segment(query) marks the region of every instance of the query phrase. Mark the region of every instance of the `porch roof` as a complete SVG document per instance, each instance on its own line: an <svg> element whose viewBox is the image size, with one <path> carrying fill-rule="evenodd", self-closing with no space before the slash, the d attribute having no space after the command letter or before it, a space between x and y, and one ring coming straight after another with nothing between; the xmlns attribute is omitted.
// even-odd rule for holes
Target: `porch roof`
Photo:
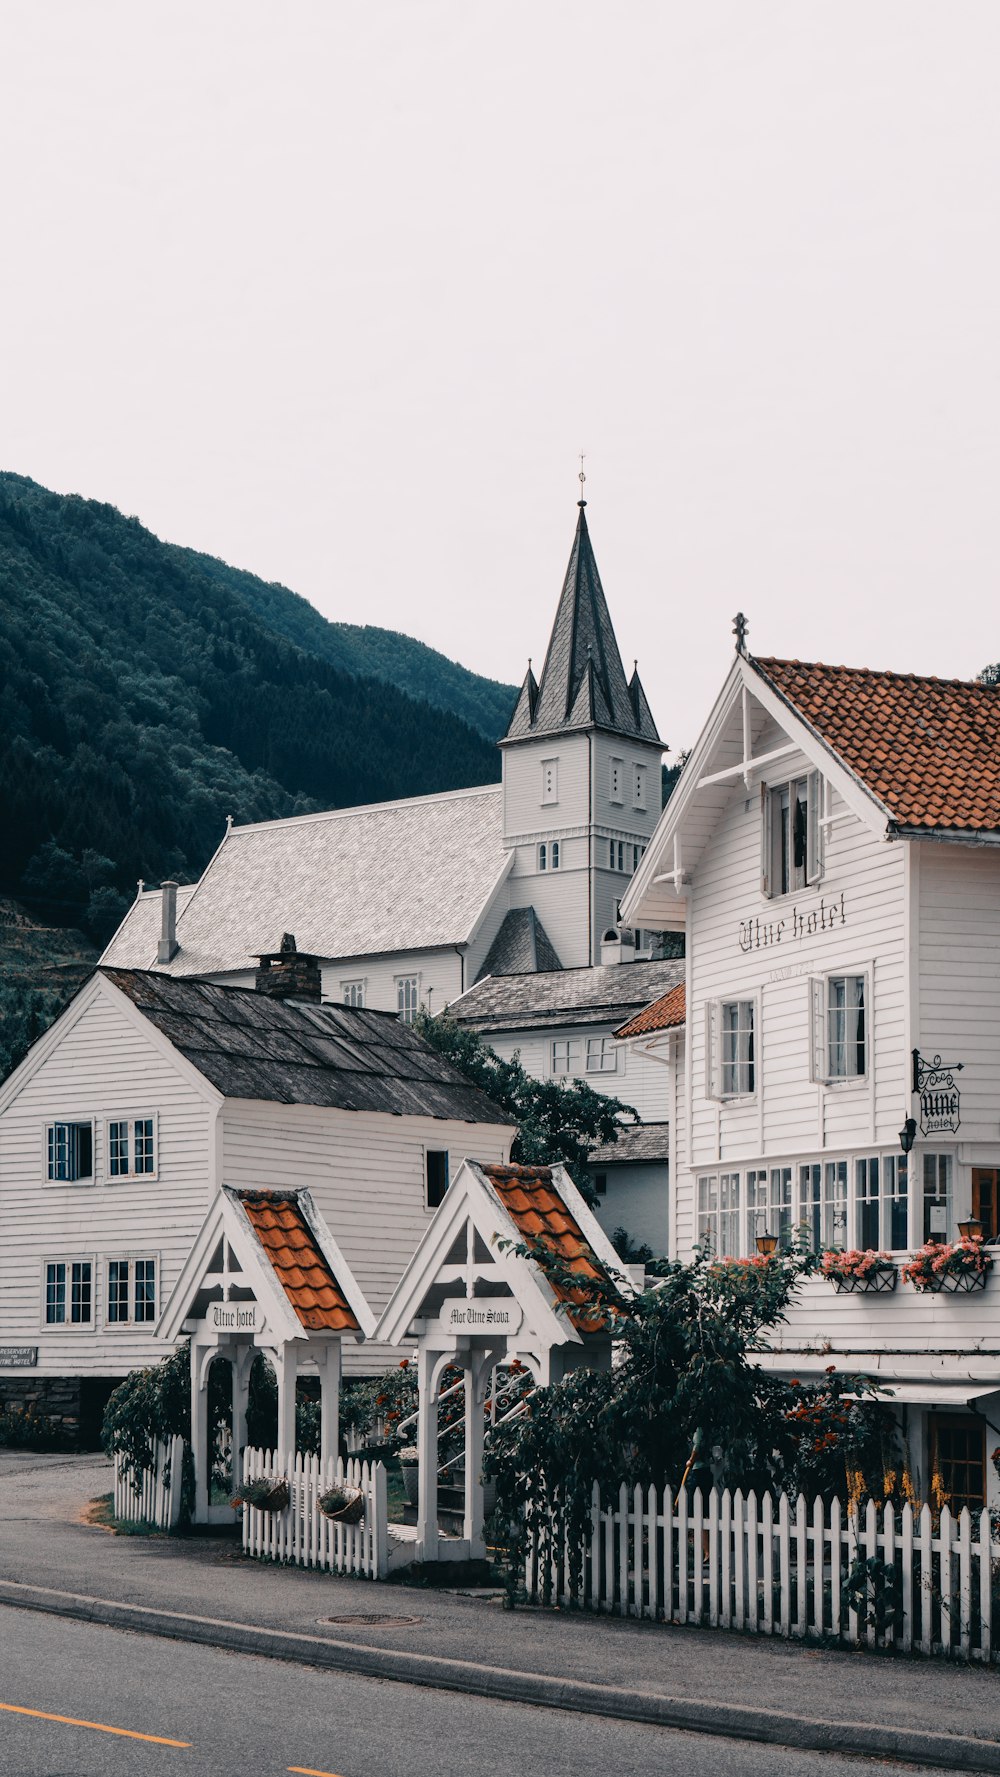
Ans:
<svg viewBox="0 0 1000 1777"><path fill-rule="evenodd" d="M333 1269L305 1215L299 1194L293 1191L245 1190L232 1192L244 1212L270 1265L303 1327L308 1330L359 1331L360 1324L336 1278Z"/></svg>

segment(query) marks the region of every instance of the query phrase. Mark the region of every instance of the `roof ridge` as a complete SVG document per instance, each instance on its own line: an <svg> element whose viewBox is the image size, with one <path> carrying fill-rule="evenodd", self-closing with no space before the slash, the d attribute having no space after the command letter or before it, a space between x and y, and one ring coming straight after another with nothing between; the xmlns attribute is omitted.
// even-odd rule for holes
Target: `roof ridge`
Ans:
<svg viewBox="0 0 1000 1777"><path fill-rule="evenodd" d="M393 799L369 804L349 805L345 807L314 811L295 816L275 817L269 820L232 825L226 837L267 829L358 815L490 794L499 795L502 791L502 783L498 781L490 784L471 786L454 790L431 793L426 795Z"/></svg>
<svg viewBox="0 0 1000 1777"><path fill-rule="evenodd" d="M999 687L984 683L977 678L944 677L934 674L921 674L889 668L860 667L820 661L806 661L793 657L786 658L780 657L750 656L751 665L765 668L769 666L797 668L802 670L835 673L847 673L868 678L893 679L902 682L911 682L995 693Z"/></svg>

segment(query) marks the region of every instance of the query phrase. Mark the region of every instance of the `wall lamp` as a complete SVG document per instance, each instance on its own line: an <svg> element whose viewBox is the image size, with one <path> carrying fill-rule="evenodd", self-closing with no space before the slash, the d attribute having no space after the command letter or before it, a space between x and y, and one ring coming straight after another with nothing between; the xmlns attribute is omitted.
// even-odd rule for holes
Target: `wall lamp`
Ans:
<svg viewBox="0 0 1000 1777"><path fill-rule="evenodd" d="M778 1238L774 1235L766 1233L756 1235L756 1246L758 1254L768 1258L774 1255L778 1245Z"/></svg>
<svg viewBox="0 0 1000 1777"><path fill-rule="evenodd" d="M913 1147L915 1139L917 1126L916 1121L913 1117L908 1117L899 1133L899 1141L901 1149L904 1154L909 1154Z"/></svg>
<svg viewBox="0 0 1000 1777"><path fill-rule="evenodd" d="M983 1236L983 1223L977 1218L972 1218L959 1222L959 1234L964 1239L982 1240Z"/></svg>

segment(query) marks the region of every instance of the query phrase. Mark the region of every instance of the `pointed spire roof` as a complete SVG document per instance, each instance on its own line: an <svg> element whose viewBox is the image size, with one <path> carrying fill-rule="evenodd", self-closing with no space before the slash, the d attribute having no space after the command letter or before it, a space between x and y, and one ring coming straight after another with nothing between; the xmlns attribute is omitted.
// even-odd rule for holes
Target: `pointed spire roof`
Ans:
<svg viewBox="0 0 1000 1777"><path fill-rule="evenodd" d="M627 681L595 559L585 513L586 502L581 500L573 546L540 681L536 684L529 668L504 741L508 742L569 731L598 728L657 745L660 738L637 674Z"/></svg>

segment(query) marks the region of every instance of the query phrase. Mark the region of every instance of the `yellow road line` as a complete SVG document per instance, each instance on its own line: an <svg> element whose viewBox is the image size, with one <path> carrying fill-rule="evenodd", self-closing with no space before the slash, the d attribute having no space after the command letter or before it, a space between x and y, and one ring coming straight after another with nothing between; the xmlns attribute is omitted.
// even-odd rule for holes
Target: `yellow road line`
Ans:
<svg viewBox="0 0 1000 1777"><path fill-rule="evenodd" d="M0 1711L15 1713L34 1718L100 1731L113 1735L181 1748L189 1748L192 1743L144 1733L115 1726L88 1721L6 1703L0 1703Z"/></svg>
<svg viewBox="0 0 1000 1777"><path fill-rule="evenodd" d="M334 1773L318 1771L307 1767L288 1767L287 1770L292 1773L297 1773L301 1777L337 1777Z"/></svg>

